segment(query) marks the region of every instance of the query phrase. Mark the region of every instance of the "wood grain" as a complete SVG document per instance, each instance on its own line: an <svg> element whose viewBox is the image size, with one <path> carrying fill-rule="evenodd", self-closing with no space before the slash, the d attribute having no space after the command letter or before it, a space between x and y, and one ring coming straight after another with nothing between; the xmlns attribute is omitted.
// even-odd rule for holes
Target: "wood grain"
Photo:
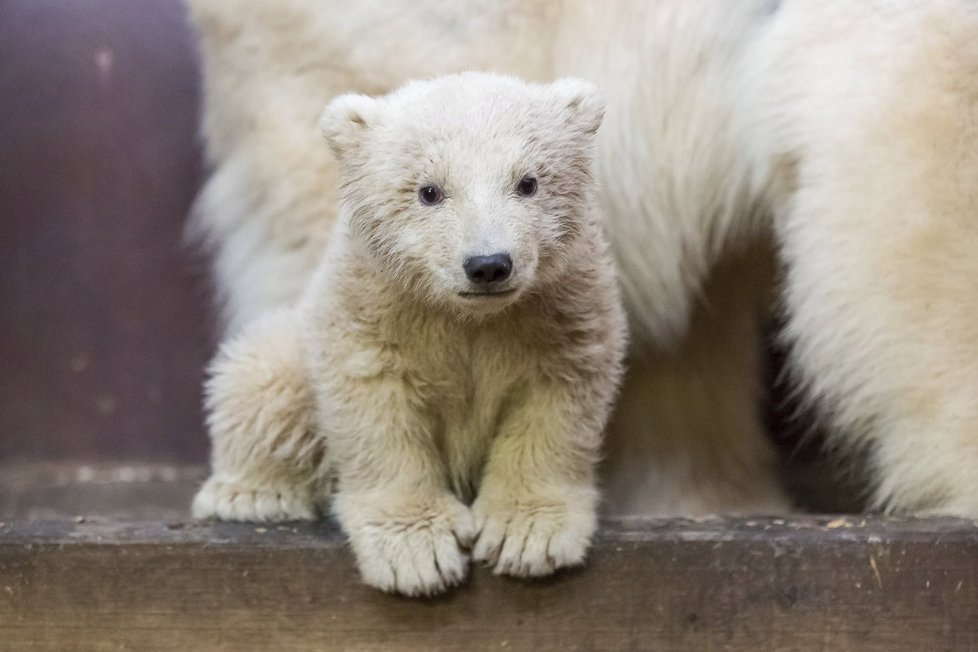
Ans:
<svg viewBox="0 0 978 652"><path fill-rule="evenodd" d="M534 650L972 650L978 648L978 527L974 522L949 520L901 521L829 518L786 521L637 521L606 524L588 567L547 581L527 583L497 577L480 568L467 586L440 600L416 601L381 594L360 585L350 554L331 525L276 526L121 523L112 521L8 523L0 527L0 627L3 649L58 650Z"/></svg>

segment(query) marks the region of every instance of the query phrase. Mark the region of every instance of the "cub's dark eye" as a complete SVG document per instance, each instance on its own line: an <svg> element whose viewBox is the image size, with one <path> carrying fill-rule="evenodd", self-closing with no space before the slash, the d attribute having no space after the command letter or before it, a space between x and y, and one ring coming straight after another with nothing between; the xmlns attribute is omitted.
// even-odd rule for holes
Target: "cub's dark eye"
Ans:
<svg viewBox="0 0 978 652"><path fill-rule="evenodd" d="M527 197L533 196L537 190L537 182L536 178L529 176L524 176L517 185L517 192L520 196Z"/></svg>
<svg viewBox="0 0 978 652"><path fill-rule="evenodd" d="M442 190L438 186L432 185L427 185L420 188L418 192L418 197L422 204L430 206L439 204L443 201L444 197Z"/></svg>

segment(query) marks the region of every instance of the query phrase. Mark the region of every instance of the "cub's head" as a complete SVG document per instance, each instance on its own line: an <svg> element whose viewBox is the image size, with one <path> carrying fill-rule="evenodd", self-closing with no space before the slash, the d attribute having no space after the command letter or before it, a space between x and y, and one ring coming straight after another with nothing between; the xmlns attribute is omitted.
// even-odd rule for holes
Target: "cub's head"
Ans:
<svg viewBox="0 0 978 652"><path fill-rule="evenodd" d="M574 283L572 245L593 217L593 183L590 172L594 139L602 118L605 103L591 84L578 80L561 80L549 85L532 84L495 74L467 73L411 83L379 99L356 94L338 97L323 111L323 133L340 162L341 194L351 237L361 244L382 269L420 299L468 316L489 315L515 302L524 294L549 283Z"/></svg>

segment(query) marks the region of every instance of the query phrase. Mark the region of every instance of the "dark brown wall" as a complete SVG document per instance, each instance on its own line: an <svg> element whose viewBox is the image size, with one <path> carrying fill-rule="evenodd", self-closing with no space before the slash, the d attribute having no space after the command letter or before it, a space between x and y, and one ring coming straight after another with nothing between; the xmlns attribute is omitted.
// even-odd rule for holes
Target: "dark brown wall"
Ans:
<svg viewBox="0 0 978 652"><path fill-rule="evenodd" d="M0 0L0 461L28 458L202 460L207 455L199 408L201 368L209 354L210 313L203 259L192 257L182 240L182 225L198 183L200 165L195 133L199 86L192 38L180 0Z"/></svg>

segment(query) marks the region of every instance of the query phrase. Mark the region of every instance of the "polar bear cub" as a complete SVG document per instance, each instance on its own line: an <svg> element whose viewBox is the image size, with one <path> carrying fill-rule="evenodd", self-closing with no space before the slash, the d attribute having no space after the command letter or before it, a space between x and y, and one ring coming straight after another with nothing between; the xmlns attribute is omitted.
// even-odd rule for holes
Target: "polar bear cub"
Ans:
<svg viewBox="0 0 978 652"><path fill-rule="evenodd" d="M299 388L287 395L312 397L276 407L282 414L247 419L240 413L269 408L270 401L259 393L275 383L257 382L254 397L229 401L211 395L211 424L239 424L221 436L255 440L306 418L294 413L312 409L308 424L321 438L334 485L333 508L353 548L364 580L375 587L411 595L433 595L464 580L470 556L509 576L540 576L583 561L596 525L595 465L603 430L620 381L626 336L613 268L601 230L591 169L594 140L603 115L603 101L592 85L575 79L540 85L492 74L468 73L411 83L381 98L347 94L332 101L322 116L323 132L340 165L341 209L328 249L298 309L272 317L302 345L287 355L304 359L309 390ZM299 496L297 507L276 510L277 517L309 515L316 464L297 459L293 480L278 473L276 495ZM268 517L251 507L218 509L214 492L198 497L197 515ZM253 328L256 345L274 352L267 321ZM271 373L277 383L296 386L287 373ZM275 453L264 443L234 449ZM242 485L256 486L244 475L224 472ZM254 352L236 359L255 370ZM242 366L229 363L216 373L235 374ZM215 440L215 468L226 467ZM236 417L219 414L225 407L240 411ZM248 329L236 346L249 347ZM220 393L221 377L211 384Z"/></svg>

